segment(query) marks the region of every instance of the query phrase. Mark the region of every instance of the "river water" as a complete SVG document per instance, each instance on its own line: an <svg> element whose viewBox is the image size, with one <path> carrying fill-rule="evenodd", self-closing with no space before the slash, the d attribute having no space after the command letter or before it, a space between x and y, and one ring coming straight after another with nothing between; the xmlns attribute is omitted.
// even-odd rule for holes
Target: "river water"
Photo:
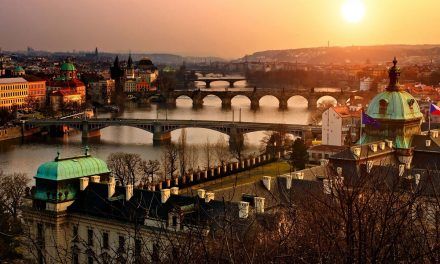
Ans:
<svg viewBox="0 0 440 264"><path fill-rule="evenodd" d="M129 103L119 118L158 118L200 120L232 120L234 111L235 121L239 121L241 111L241 120L245 122L270 122L308 124L310 113L307 108L307 102L304 98L296 97L289 99L289 108L285 111L278 111L278 100L270 96L263 97L260 102L260 109L255 112L250 110L250 102L248 98L241 96L234 97L232 101L232 109L227 111L221 109L221 100L215 96L209 96L205 98L203 108L199 110L192 110L192 102L190 98L177 98L177 108L169 110L161 109L156 105L146 108L141 108ZM84 144L81 139L81 134L77 133L72 135L56 138L45 136L35 136L27 138L24 141L20 139L0 143L0 169L7 173L14 172L21 172L33 177L39 165L43 163L54 159L58 151L65 157L75 155L79 155L83 153ZM136 128L126 127L109 127L101 130L101 138L92 139L87 142L91 154L105 160L113 152L123 152L138 153L145 159L160 159L162 151L161 147L153 147L152 134ZM187 128L187 140L188 144L201 145L208 140L214 144L222 134L212 130L197 128ZM248 152L257 152L264 132L255 132L246 134L246 141L248 145ZM172 131L172 140L177 141L181 132L180 130ZM216 82L211 89L224 89L225 84ZM98 114L99 117L109 117L111 114ZM240 87L244 87L245 83L236 83ZM228 137L224 135L227 141Z"/></svg>

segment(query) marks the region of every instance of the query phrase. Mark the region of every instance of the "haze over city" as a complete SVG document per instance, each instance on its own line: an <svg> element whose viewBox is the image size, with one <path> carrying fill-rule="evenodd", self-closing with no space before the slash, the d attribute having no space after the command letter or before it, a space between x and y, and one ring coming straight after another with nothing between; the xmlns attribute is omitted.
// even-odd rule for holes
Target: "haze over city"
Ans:
<svg viewBox="0 0 440 264"><path fill-rule="evenodd" d="M415 6L413 0L361 0L363 17L345 17L342 10L343 5L353 0L280 0L276 1L234 0L188 0L184 1L168 0L97 0L91 1L85 0L71 1L37 0L18 1L14 0L0 0L0 47L6 50L24 50L28 46L38 50L58 51L91 50L97 45L102 51L119 52L129 52L172 53L184 55L203 56L217 56L225 58L236 58L261 50L327 46L328 41L335 46L398 44L440 44L438 13L440 6L440 0L420 0ZM348 13L359 12L355 7L350 8Z"/></svg>

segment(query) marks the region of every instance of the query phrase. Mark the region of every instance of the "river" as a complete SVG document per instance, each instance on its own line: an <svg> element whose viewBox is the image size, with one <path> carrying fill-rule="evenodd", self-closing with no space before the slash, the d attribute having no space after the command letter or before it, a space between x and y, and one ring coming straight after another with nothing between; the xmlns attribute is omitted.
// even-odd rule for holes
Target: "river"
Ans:
<svg viewBox="0 0 440 264"><path fill-rule="evenodd" d="M309 122L310 113L307 108L307 101L300 97L293 97L288 101L289 107L286 111L278 111L278 100L270 96L263 97L260 102L260 109L255 112L250 110L250 102L248 98L241 96L234 97L232 101L232 109L227 111L221 109L221 100L215 96L205 97L203 109L193 110L191 98L177 98L177 108L168 110L160 109L156 105L146 108L141 108L129 103L119 118L160 118L198 120L232 120L234 111L235 120L238 122L241 110L241 120L247 122L271 122L305 124ZM35 136L27 138L23 141L21 139L4 142L0 142L0 169L7 173L16 172L26 173L32 178L35 174L37 169L40 164L54 159L58 150L64 157L82 154L84 146L81 139L82 134L78 133L60 138L54 138L46 136ZM101 138L90 140L87 144L90 148L91 154L105 160L110 153L122 151L140 154L145 159L160 159L162 151L160 147L153 147L152 134L136 128L126 127L109 127L101 130ZM187 128L187 144L201 145L208 140L214 144L222 134L212 130L197 128ZM246 141L248 145L248 152L257 152L264 132L255 132L246 134ZM226 85L221 82L216 82L211 89L223 89ZM180 130L172 131L172 140L177 141L181 132ZM101 117L106 117L111 114L97 114ZM245 83L237 83L239 87L243 87ZM229 138L225 135L225 140Z"/></svg>

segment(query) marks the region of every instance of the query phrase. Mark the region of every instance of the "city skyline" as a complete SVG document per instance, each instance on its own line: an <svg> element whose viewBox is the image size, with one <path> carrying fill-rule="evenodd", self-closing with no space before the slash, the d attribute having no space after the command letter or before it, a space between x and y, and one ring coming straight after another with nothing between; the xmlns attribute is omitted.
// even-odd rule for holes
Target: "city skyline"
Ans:
<svg viewBox="0 0 440 264"><path fill-rule="evenodd" d="M331 46L405 44L440 44L440 38L435 35L436 26L432 19L440 5L438 1L426 0L416 6L412 5L412 1L401 1L396 5L395 1L361 0L349 0L327 1L322 0L304 1L300 0L292 1L283 0L276 3L243 1L212 1L203 4L198 0L191 0L183 2L153 0L148 2L135 0L121 2L116 0L87 2L82 0L73 5L67 2L45 0L39 1L31 0L25 5L19 2L8 0L1 0L0 23L9 27L0 27L1 40L0 45L4 50L23 50L28 46L41 50L56 51L91 50L97 45L101 51L116 52L128 52L169 53L191 56L216 56L224 58L237 58L257 51L279 49L327 46L328 40ZM360 2L363 8L359 11L354 5L352 12L347 12L347 3Z"/></svg>

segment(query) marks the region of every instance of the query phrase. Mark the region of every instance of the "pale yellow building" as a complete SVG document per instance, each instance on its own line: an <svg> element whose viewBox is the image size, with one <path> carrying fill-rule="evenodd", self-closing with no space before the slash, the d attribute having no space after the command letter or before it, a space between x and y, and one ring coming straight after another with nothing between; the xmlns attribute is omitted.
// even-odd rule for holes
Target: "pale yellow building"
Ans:
<svg viewBox="0 0 440 264"><path fill-rule="evenodd" d="M13 109L15 107L20 108L26 103L26 99L28 95L29 87L29 83L23 78L20 77L16 78L0 78L0 108L5 108L9 110Z"/></svg>

